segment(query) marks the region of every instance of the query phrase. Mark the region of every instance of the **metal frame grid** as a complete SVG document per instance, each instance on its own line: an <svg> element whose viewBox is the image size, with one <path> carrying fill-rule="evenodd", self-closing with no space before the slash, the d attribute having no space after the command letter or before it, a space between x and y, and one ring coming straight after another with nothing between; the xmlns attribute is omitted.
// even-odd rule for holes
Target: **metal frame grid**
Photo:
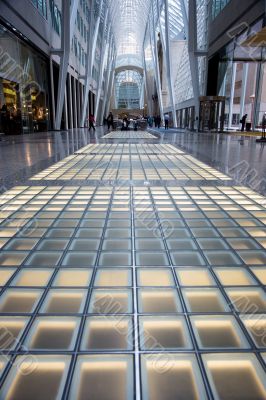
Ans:
<svg viewBox="0 0 266 400"><path fill-rule="evenodd" d="M117 180L165 180L174 180L213 181L218 180L227 181L231 181L231 178L215 169L197 160L193 156L178 154L140 154L124 153L122 147L120 153L116 152L114 148L113 154L99 154L97 153L89 155L72 155L34 176L31 180L39 181L46 180L62 180L66 181L71 180L98 180L102 181Z"/></svg>
<svg viewBox="0 0 266 400"><path fill-rule="evenodd" d="M36 361L45 360L53 368L53 362L60 360L64 363L66 385L62 384L62 398L70 397L71 384L79 384L73 377L81 356L98 356L97 360L104 363L108 355L109 362L115 361L120 354L130 367L127 384L136 390L136 398L140 398L140 388L142 388L142 398L146 399L152 389L145 380L145 365L159 356L170 357L170 364L180 360L193 362L194 368L192 378L202 398L213 398L216 394L207 366L209 357L227 363L250 362L256 377L261 384L261 396L265 395L265 378L266 368L264 360L265 345L258 331L245 328L251 312L259 322L264 322L266 305L265 283L266 265L266 221L265 198L244 187L148 187L122 188L100 187L89 188L77 187L16 187L1 197L1 221L0 230L2 250L0 260L1 270L11 272L0 292L0 322L10 316L15 323L18 315L25 323L13 349L2 350L2 356L7 362L3 369L0 385L4 394L15 367L11 368L11 363L24 356L37 356ZM80 349L89 317L99 317L98 309L107 322L119 316L121 321L131 321L133 328L130 348ZM181 322L181 331L186 339L184 344L169 347L160 344L150 347L150 340L143 338L138 329L138 321L164 322L165 330L170 319ZM212 316L218 320L223 319L230 322L236 341L236 346L217 345L203 346L194 322L201 318L207 325ZM36 323L48 318L48 332L50 317L55 317L56 323L67 322L76 325L72 330L72 338L65 347L56 348L50 332L45 343L41 348L34 348L33 342L36 335ZM84 290L85 300L79 312L67 313L48 313L46 299L51 293L62 291L71 293ZM108 286L105 279L102 287L99 283L99 273L113 269L127 271L129 280L117 286ZM40 285L20 284L23 273L37 271L41 280L41 271L52 272ZM35 291L38 296L36 304L23 303L23 295ZM77 282L79 271L91 272L86 285ZM115 310L103 301L95 294L106 296L121 307ZM72 286L59 274L69 271L78 284ZM83 238L94 250L80 251ZM20 301L12 299L12 290L21 293ZM223 340L216 329L211 340ZM170 302L157 297L161 293L170 297ZM108 386L110 393L120 393L119 389ZM212 293L212 301L201 300ZM248 299L251 303L242 303L239 299ZM190 279L181 274L191 272ZM151 337L156 340L156 328ZM133 399L133 389L127 396ZM199 298L192 299L197 291ZM248 304L258 306L250 309ZM150 333L146 328L145 335Z"/></svg>

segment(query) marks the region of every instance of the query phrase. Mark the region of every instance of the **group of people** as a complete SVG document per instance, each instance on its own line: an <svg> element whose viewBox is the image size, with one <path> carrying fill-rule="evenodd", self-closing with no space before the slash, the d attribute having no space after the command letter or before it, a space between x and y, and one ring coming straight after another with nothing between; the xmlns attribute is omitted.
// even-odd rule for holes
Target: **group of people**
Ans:
<svg viewBox="0 0 266 400"><path fill-rule="evenodd" d="M157 115L153 117L151 116L148 117L147 120L149 126L151 129L154 125L156 126L154 127L159 129L161 126L162 120L160 115ZM170 120L169 114L165 114L164 117L164 126L167 131L169 128L169 118Z"/></svg>
<svg viewBox="0 0 266 400"><path fill-rule="evenodd" d="M89 132L92 128L95 132L95 118L94 114L90 113L88 118L89 130ZM107 124L108 128L109 131L112 126L112 129L114 129L114 118L112 113L111 111L106 119Z"/></svg>

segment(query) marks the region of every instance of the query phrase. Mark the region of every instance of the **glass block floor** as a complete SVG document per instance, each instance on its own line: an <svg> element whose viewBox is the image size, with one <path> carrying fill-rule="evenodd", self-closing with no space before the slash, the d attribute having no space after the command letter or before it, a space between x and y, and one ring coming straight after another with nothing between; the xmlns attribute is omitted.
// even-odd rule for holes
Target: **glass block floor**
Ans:
<svg viewBox="0 0 266 400"><path fill-rule="evenodd" d="M136 132L132 131L120 132L122 131L118 132L112 132L108 133L103 136L104 139L158 139L157 136L151 134L151 133L144 131Z"/></svg>
<svg viewBox="0 0 266 400"><path fill-rule="evenodd" d="M182 150L178 149L174 146L169 144L135 144L129 143L131 144L90 144L82 148L75 153L78 154L112 154L110 155L117 154L141 154L139 155L146 154L185 154Z"/></svg>
<svg viewBox="0 0 266 400"><path fill-rule="evenodd" d="M266 292L266 198L243 186L226 185L215 174L216 185L202 184L180 185L177 177L175 186L159 185L155 186L131 185L126 181L113 186L104 185L99 178L97 185L88 186L84 177L84 184L74 185L72 177L64 175L65 183L61 185L44 181L42 185L17 186L0 196L0 349L0 399L29 400L33 399L162 400L184 399L259 400L266 399ZM93 148L94 155L85 157L88 168L94 170L93 157L117 157L117 147ZM136 157L144 164L151 155L138 146ZM68 173L79 174L83 167L73 164ZM131 147L123 148L120 155L132 158ZM171 158L163 148L156 150L156 156ZM206 174L210 174L209 167L192 160ZM176 156L192 162L190 157L180 154ZM58 164L54 170L59 174ZM65 175L63 162L61 171Z"/></svg>
<svg viewBox="0 0 266 400"><path fill-rule="evenodd" d="M35 180L39 181L44 180L102 180L106 181L111 180L132 180L136 181L147 180L191 180L195 181L200 180L214 180L231 181L231 178L213 168L208 166L189 155L171 154L145 154L117 153L115 147L113 154L106 154L96 153L89 155L72 155L34 176L31 180Z"/></svg>

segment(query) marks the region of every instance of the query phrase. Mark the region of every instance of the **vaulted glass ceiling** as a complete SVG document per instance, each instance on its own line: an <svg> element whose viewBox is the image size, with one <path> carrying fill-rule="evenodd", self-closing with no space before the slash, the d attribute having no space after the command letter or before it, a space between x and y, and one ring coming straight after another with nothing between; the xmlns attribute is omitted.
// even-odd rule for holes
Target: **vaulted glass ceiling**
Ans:
<svg viewBox="0 0 266 400"><path fill-rule="evenodd" d="M111 20L116 43L117 55L119 62L119 66L125 66L130 59L130 66L134 65L139 66L139 61L136 60L142 60L142 48L145 32L149 18L154 18L156 27L160 15L161 17L162 28L164 29L164 0L108 0L109 4ZM184 35L184 24L182 14L182 3L186 8L187 0L169 0L169 9L170 37L173 39ZM134 54L135 58L127 57Z"/></svg>
<svg viewBox="0 0 266 400"><path fill-rule="evenodd" d="M111 17L117 48L117 55L126 54L141 54L142 45L151 4L151 0L109 0Z"/></svg>

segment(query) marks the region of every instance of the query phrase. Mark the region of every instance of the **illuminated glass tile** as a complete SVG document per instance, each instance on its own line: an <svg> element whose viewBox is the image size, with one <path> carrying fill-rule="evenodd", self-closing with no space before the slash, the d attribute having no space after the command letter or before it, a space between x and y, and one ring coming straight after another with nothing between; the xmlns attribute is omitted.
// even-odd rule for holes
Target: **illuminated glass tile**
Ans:
<svg viewBox="0 0 266 400"><path fill-rule="evenodd" d="M215 399L226 399L230 400L237 399L262 399L266 397L266 375L255 356L254 354L229 353L227 354L207 354L202 356L207 372L212 391Z"/></svg>
<svg viewBox="0 0 266 400"><path fill-rule="evenodd" d="M69 251L65 256L63 259L61 264L64 266L74 266L78 267L93 266L95 263L97 253L91 252L77 252Z"/></svg>
<svg viewBox="0 0 266 400"><path fill-rule="evenodd" d="M14 399L21 400L26 398L29 399L38 399L43 400L61 398L68 371L70 361L70 357L59 355L54 356L48 355L39 355L37 356L27 357L23 356L18 356L7 377L1 390L1 394L4 398L9 400Z"/></svg>
<svg viewBox="0 0 266 400"><path fill-rule="evenodd" d="M8 289L0 296L0 312L5 313L28 313L32 312L36 305L42 293L41 290L30 289L26 290L22 289Z"/></svg>
<svg viewBox="0 0 266 400"><path fill-rule="evenodd" d="M142 268L137 271L138 276L138 280L139 286L174 286L174 282L171 270L167 269L162 269L158 268L156 269L148 268L146 269Z"/></svg>
<svg viewBox="0 0 266 400"><path fill-rule="evenodd" d="M168 289L140 289L138 292L138 298L139 312L144 313L173 313L182 312L181 304L176 290Z"/></svg>
<svg viewBox="0 0 266 400"><path fill-rule="evenodd" d="M80 287L84 286L84 287L89 285L92 274L92 270L90 269L80 269L76 268L74 269L60 269L57 274L55 279L53 282L53 286L64 287Z"/></svg>
<svg viewBox="0 0 266 400"><path fill-rule="evenodd" d="M238 268L228 267L226 268L215 268L214 270L222 285L227 286L241 286L256 285L255 281L246 269L242 268Z"/></svg>
<svg viewBox="0 0 266 400"><path fill-rule="evenodd" d="M38 239L14 239L9 242L5 249L11 251L30 250L35 246L38 241Z"/></svg>
<svg viewBox="0 0 266 400"><path fill-rule="evenodd" d="M131 286L132 282L131 271L132 270L128 269L119 268L119 270L114 269L110 268L106 268L104 269L98 269L96 275L94 286L104 287L121 286Z"/></svg>
<svg viewBox="0 0 266 400"><path fill-rule="evenodd" d="M38 250L45 251L58 251L63 250L67 247L68 241L69 240L59 239L46 239L41 241L40 241L38 245Z"/></svg>
<svg viewBox="0 0 266 400"><path fill-rule="evenodd" d="M258 288L232 288L228 289L225 289L231 301L231 303L237 311L248 313L266 312L266 295L262 289Z"/></svg>
<svg viewBox="0 0 266 400"><path fill-rule="evenodd" d="M266 255L264 251L238 251L239 256L240 256L245 264L250 265L266 265Z"/></svg>
<svg viewBox="0 0 266 400"><path fill-rule="evenodd" d="M89 312L97 314L111 314L116 315L114 314L128 313L132 311L132 294L130 290L103 290L97 289L99 290L94 290L92 296L89 307Z"/></svg>
<svg viewBox="0 0 266 400"><path fill-rule="evenodd" d="M20 266L23 262L27 256L29 254L26 252L2 252L2 254L0 254L0 266Z"/></svg>
<svg viewBox="0 0 266 400"><path fill-rule="evenodd" d="M263 315L251 315L247 314L245 315L241 315L241 318L256 346L260 348L265 348L266 346L266 319L265 314Z"/></svg>
<svg viewBox="0 0 266 400"><path fill-rule="evenodd" d="M142 349L155 350L173 349L184 348L191 348L192 346L185 320L183 317L140 317L139 324L140 322L140 346Z"/></svg>
<svg viewBox="0 0 266 400"><path fill-rule="evenodd" d="M255 267L250 269L252 270L252 271L259 281L264 285L266 285L266 268L262 267Z"/></svg>
<svg viewBox="0 0 266 400"><path fill-rule="evenodd" d="M71 388L69 399L74 400L85 400L102 399L107 398L111 400L133 400L134 396L133 371L133 360L131 355L87 355L85 356L79 356L77 362Z"/></svg>
<svg viewBox="0 0 266 400"><path fill-rule="evenodd" d="M166 252L156 252L154 251L153 253L147 252L137 252L136 255L136 265L143 266L165 266L170 265Z"/></svg>
<svg viewBox="0 0 266 400"><path fill-rule="evenodd" d="M0 340L0 349L3 350L9 350L13 349L19 344L20 338L22 334L25 327L29 320L29 318L17 317L0 317L0 329L1 333ZM0 366L1 364L1 359L0 361Z"/></svg>
<svg viewBox="0 0 266 400"><path fill-rule="evenodd" d="M26 263L26 265L31 266L44 266L42 267L49 266L53 266L57 265L63 253L59 252L34 252L29 258Z"/></svg>
<svg viewBox="0 0 266 400"><path fill-rule="evenodd" d="M57 317L44 317L36 318L27 336L27 338L24 344L28 349L41 350L55 349L60 350L66 350L73 349L74 343L75 345L76 336L79 326L79 319L75 318Z"/></svg>
<svg viewBox="0 0 266 400"><path fill-rule="evenodd" d="M51 277L54 270L52 269L43 269L40 268L36 269L21 269L20 271L15 277L11 284L13 286L27 286L32 287L45 286L49 283L48 282Z"/></svg>
<svg viewBox="0 0 266 400"><path fill-rule="evenodd" d="M12 276L16 270L17 269L7 268L0 268L0 286L2 286L6 284L7 282Z"/></svg>
<svg viewBox="0 0 266 400"><path fill-rule="evenodd" d="M132 320L126 317L121 318L112 316L110 317L93 317L87 318L84 329L82 342L81 343L81 350L128 350L132 349L133 344L132 329Z"/></svg>
<svg viewBox="0 0 266 400"><path fill-rule="evenodd" d="M87 292L86 290L64 290L58 289L60 290L49 290L49 291L41 308L41 313L60 314L69 314L80 313L83 311L85 304Z"/></svg>
<svg viewBox="0 0 266 400"><path fill-rule="evenodd" d="M181 286L215 286L215 282L211 274L207 269L195 268L176 268L176 273Z"/></svg>
<svg viewBox="0 0 266 400"><path fill-rule="evenodd" d="M234 317L230 316L208 316L192 316L191 318L192 324L199 347L204 348L244 348L249 347L247 341L244 336Z"/></svg>
<svg viewBox="0 0 266 400"><path fill-rule="evenodd" d="M196 359L193 355L183 354L165 354L142 355L141 358L142 394L143 400L154 399L158 400L187 399L195 400L199 399L203 400L207 399L200 371Z"/></svg>
<svg viewBox="0 0 266 400"><path fill-rule="evenodd" d="M197 289L184 289L183 292L184 297L188 310L192 312L224 312L228 310L228 307L225 300L221 294L218 289L209 289L207 288L203 290Z"/></svg>

